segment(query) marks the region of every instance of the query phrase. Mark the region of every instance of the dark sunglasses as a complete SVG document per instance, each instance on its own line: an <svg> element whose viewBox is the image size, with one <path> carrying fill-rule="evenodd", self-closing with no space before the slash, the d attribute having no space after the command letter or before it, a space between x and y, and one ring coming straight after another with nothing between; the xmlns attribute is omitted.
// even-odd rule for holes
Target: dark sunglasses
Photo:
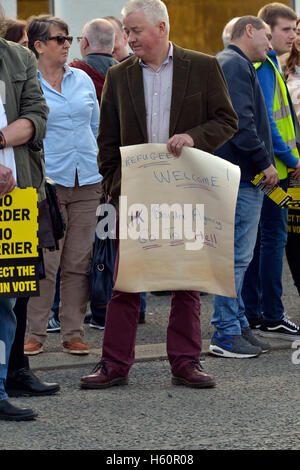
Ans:
<svg viewBox="0 0 300 470"><path fill-rule="evenodd" d="M71 45L73 41L73 37L72 36L68 36L56 35L58 36L53 36L45 38L46 41L52 40L56 40L58 45L64 45L65 41L68 41L70 45Z"/></svg>

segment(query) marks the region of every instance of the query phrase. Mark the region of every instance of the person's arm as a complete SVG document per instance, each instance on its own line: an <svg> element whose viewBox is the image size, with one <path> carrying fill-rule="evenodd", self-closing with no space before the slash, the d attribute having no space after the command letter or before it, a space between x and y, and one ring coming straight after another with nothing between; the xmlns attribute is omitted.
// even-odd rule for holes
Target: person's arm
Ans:
<svg viewBox="0 0 300 470"><path fill-rule="evenodd" d="M2 129L1 130L4 136L6 144L6 147L13 147L24 144L29 141L32 137L34 133L34 126L32 121L28 119L21 118L8 125L8 126Z"/></svg>
<svg viewBox="0 0 300 470"><path fill-rule="evenodd" d="M108 70L101 98L100 113L100 121L98 139L98 148L99 146L98 161L99 171L103 178L101 182L104 193L107 196L112 196L115 200L118 190L117 186L121 178L121 157L119 147L121 146L120 129L120 124L118 115L113 96L112 81L110 75L110 70Z"/></svg>
<svg viewBox="0 0 300 470"><path fill-rule="evenodd" d="M36 60L33 53L29 51L24 51L25 53L23 58L26 69L27 78L24 82L19 107L19 113L18 120L8 126L5 131L2 130L5 136L7 135L7 147L11 141L13 146L21 145L21 143L31 142L34 144L41 142L45 136L48 113L49 109L43 96L40 83L37 77L37 67ZM20 132L20 135L13 136L15 131ZM14 125L11 129L7 128Z"/></svg>
<svg viewBox="0 0 300 470"><path fill-rule="evenodd" d="M4 196L5 194L10 192L15 188L16 184L12 171L8 168L1 164L0 165L0 197Z"/></svg>
<svg viewBox="0 0 300 470"><path fill-rule="evenodd" d="M293 155L290 148L286 144L283 140L280 134L276 124L273 118L273 105L275 89L275 75L273 67L266 62L258 69L257 73L260 85L262 89L264 97L269 120L271 131L274 153L276 157L282 160L288 167L293 168L300 166L298 158Z"/></svg>
<svg viewBox="0 0 300 470"><path fill-rule="evenodd" d="M270 166L263 170L261 171L264 173L265 177L263 181L264 184L268 187L272 187L276 184L278 183L278 172L276 168L275 168L273 164L270 165Z"/></svg>
<svg viewBox="0 0 300 470"><path fill-rule="evenodd" d="M192 137L188 134L176 134L170 138L167 143L167 147L169 152L173 154L175 156L180 156L183 146L194 147L194 141Z"/></svg>
<svg viewBox="0 0 300 470"><path fill-rule="evenodd" d="M100 113L99 109L99 105L96 93L95 87L92 81L93 80L91 80L93 99L94 103L93 110L91 118L91 128L93 133L95 137L95 139L97 139L99 127L99 117Z"/></svg>

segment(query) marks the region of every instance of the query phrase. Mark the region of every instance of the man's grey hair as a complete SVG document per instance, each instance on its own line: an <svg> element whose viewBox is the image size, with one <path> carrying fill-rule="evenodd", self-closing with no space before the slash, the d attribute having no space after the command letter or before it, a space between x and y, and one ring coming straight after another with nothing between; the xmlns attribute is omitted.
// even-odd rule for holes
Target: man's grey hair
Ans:
<svg viewBox="0 0 300 470"><path fill-rule="evenodd" d="M164 21L166 25L166 30L169 34L170 27L168 11L166 5L160 0L129 0L122 9L121 13L123 17L124 17L138 10L142 10L149 21L155 25L162 21Z"/></svg>
<svg viewBox="0 0 300 470"><path fill-rule="evenodd" d="M236 18L232 18L225 26L222 33L222 39L224 46L225 47L226 47L230 44L231 40L232 30L234 25L240 17L234 17Z"/></svg>
<svg viewBox="0 0 300 470"><path fill-rule="evenodd" d="M98 18L92 20L85 24L83 30L83 34L88 41L91 50L99 50L99 49L107 51L111 53L114 47L115 37L115 32L113 27L110 22L102 18Z"/></svg>
<svg viewBox="0 0 300 470"><path fill-rule="evenodd" d="M256 30L260 30L266 28L266 24L260 19L254 16L248 15L249 16L244 16L239 19L234 25L232 32L232 36L231 39L234 40L238 39L242 37L246 30L246 25L251 24Z"/></svg>

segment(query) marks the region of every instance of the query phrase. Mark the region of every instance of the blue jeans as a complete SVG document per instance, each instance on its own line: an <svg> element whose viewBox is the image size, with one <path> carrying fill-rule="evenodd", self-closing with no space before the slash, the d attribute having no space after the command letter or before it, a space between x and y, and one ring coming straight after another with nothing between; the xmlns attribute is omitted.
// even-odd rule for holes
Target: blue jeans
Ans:
<svg viewBox="0 0 300 470"><path fill-rule="evenodd" d="M271 200L265 196L262 209L259 231L253 259L246 273L242 292L247 318L253 320L263 319L267 322L273 323L281 320L284 315L284 307L281 300L282 292L282 275L284 251L287 239L287 221L288 209L282 209ZM285 191L287 188L287 180L281 180L280 185Z"/></svg>
<svg viewBox="0 0 300 470"><path fill-rule="evenodd" d="M217 295L214 296L214 310L211 321L220 335L240 335L243 329L249 326L245 313L241 292L245 273L253 255L253 252L257 236L257 232L263 200L263 193L255 187L245 186L240 186L237 199L235 219L234 261L235 283L237 298L233 298Z"/></svg>
<svg viewBox="0 0 300 470"><path fill-rule="evenodd" d="M6 399L7 395L5 391L4 383L6 379L8 367L9 358L11 349L14 339L16 327L16 318L13 310L15 303L15 298L0 298L0 400Z"/></svg>
<svg viewBox="0 0 300 470"><path fill-rule="evenodd" d="M146 309L146 292L142 292L144 293L141 293L141 297L140 312L145 313Z"/></svg>
<svg viewBox="0 0 300 470"><path fill-rule="evenodd" d="M55 294L52 307L51 309L54 313L54 315L55 319L59 321L59 313L60 295L60 276L61 270L59 267L57 274L56 281L56 285Z"/></svg>

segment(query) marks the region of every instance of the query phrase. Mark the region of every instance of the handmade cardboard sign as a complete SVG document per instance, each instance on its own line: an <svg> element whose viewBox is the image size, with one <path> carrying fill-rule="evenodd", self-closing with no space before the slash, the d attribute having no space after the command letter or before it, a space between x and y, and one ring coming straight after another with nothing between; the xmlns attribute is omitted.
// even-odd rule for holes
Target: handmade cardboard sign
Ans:
<svg viewBox="0 0 300 470"><path fill-rule="evenodd" d="M9 297L35 296L39 295L38 272L38 224L37 191L33 188L28 188L24 189L16 188L12 192L5 195L0 199L0 297Z"/></svg>
<svg viewBox="0 0 300 470"><path fill-rule="evenodd" d="M115 289L127 292L135 292L169 290L198 290L236 298L234 276L234 227L235 209L240 177L240 168L220 158L193 148L184 147L180 157L175 157L169 153L165 144L146 144L121 148L122 168L121 196L119 201L120 219L120 250L118 274Z"/></svg>

